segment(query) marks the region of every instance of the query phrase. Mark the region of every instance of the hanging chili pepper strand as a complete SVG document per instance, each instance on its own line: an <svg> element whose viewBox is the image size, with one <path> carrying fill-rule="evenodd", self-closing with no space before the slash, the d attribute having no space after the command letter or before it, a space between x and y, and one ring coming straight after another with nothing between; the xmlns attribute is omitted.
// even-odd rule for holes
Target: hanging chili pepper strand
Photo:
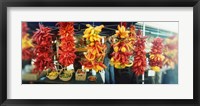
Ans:
<svg viewBox="0 0 200 106"><path fill-rule="evenodd" d="M114 52L110 55L112 56L111 59L110 63L116 68L118 69L122 69L126 67L129 67L133 65L133 62L129 60L130 56L134 53L132 51L133 47L130 39L129 38L130 36L129 35L130 31L127 31L125 27L122 24L121 28L118 24L118 30L116 30L116 34L115 35L116 39L118 39L118 42L114 43L112 46L114 50Z"/></svg>
<svg viewBox="0 0 200 106"><path fill-rule="evenodd" d="M146 37L143 37L140 30L139 29L137 36L137 40L135 44L133 45L135 45L134 52L134 62L132 71L138 76L144 73L147 65L146 62L146 56L145 47Z"/></svg>
<svg viewBox="0 0 200 106"><path fill-rule="evenodd" d="M84 32L83 38L86 38L86 42L88 43L87 48L87 52L85 55L84 53L85 59L82 60L81 63L84 67L86 69L93 69L97 72L102 70L107 67L103 64L103 62L105 55L106 45L101 43L102 42L100 42L102 38L99 34L104 26L102 25L94 27L90 26L92 25L87 24L86 26L88 27Z"/></svg>
<svg viewBox="0 0 200 106"><path fill-rule="evenodd" d="M163 64L169 66L173 69L174 69L176 63L177 65L178 61L178 39L175 35L171 37L170 37L165 40L166 44L164 46L164 50L163 51L165 58Z"/></svg>
<svg viewBox="0 0 200 106"><path fill-rule="evenodd" d="M75 52L76 52L75 48L74 31L74 23L72 22L61 22L57 23L57 24L59 28L59 34L57 35L60 35L60 43L58 52L59 56L59 63L64 66L70 66L68 65L73 64L74 60L76 57Z"/></svg>
<svg viewBox="0 0 200 106"><path fill-rule="evenodd" d="M161 71L160 70L160 68L162 68L164 57L162 54L163 46L162 41L163 43L163 39L162 39L158 37L157 39L156 37L152 43L153 44L150 54L150 62L149 63L151 67L151 69L157 72Z"/></svg>
<svg viewBox="0 0 200 106"><path fill-rule="evenodd" d="M33 37L34 49L33 54L34 52L34 59L35 59L34 63L35 67L33 71L33 72L37 73L38 72L42 72L44 70L48 69L52 69L52 70L54 69L53 58L52 40L51 28L47 27L43 26L45 25L39 24L39 29L34 33Z"/></svg>
<svg viewBox="0 0 200 106"><path fill-rule="evenodd" d="M32 57L33 52L33 48L32 41L29 37L30 36L27 32L29 28L28 27L27 23L26 22L22 22L22 60L30 60Z"/></svg>

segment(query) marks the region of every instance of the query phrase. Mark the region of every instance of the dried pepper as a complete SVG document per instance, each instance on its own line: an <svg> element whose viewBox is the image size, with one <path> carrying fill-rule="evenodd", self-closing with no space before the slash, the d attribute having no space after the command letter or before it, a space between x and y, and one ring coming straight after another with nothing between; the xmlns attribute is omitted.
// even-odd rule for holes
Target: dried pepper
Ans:
<svg viewBox="0 0 200 106"><path fill-rule="evenodd" d="M163 53L162 55L163 50L163 46L162 42L163 44L163 39L162 39L158 37L157 39L156 37L152 43L153 45L151 49L150 56L150 62L149 63L151 67L151 69L157 72L159 72L162 67L164 58Z"/></svg>
<svg viewBox="0 0 200 106"><path fill-rule="evenodd" d="M173 69L174 69L176 63L177 65L178 61L178 38L175 36L171 36L173 37L168 38L165 40L166 44L164 46L164 50L163 51L165 58L163 64L169 66Z"/></svg>
<svg viewBox="0 0 200 106"><path fill-rule="evenodd" d="M45 25L39 24L39 29L37 29L37 30L34 34L32 38L33 38L34 48L34 52L33 50L34 55L34 59L35 59L34 63L35 67L33 71L34 72L42 72L44 70L48 69L52 69L52 70L54 69L53 58L52 40L51 28L47 27L43 26Z"/></svg>
<svg viewBox="0 0 200 106"><path fill-rule="evenodd" d="M146 56L145 47L146 37L142 36L141 32L139 29L137 36L136 35L137 39L137 40L134 45L135 46L134 51L134 63L132 69L133 67L132 71L138 76L144 73L146 69L147 64L146 61Z"/></svg>
<svg viewBox="0 0 200 106"><path fill-rule="evenodd" d="M74 36L74 23L72 22L60 22L57 24L59 27L60 43L58 52L59 56L59 63L64 66L70 66L68 65L73 64L74 61L76 57L75 52L75 45L74 41L75 43Z"/></svg>
<svg viewBox="0 0 200 106"><path fill-rule="evenodd" d="M132 54L133 54L132 50L133 48L132 41L130 41L129 36L130 31L127 31L125 27L123 26L120 27L118 24L118 30L116 30L116 34L115 35L117 40L118 38L118 42L114 43L112 46L114 50L114 51L111 55L112 57L110 62L114 67L118 69L122 69L126 67L129 67L133 65L133 62L129 59Z"/></svg>
<svg viewBox="0 0 200 106"><path fill-rule="evenodd" d="M27 23L26 22L22 22L22 60L30 60L32 58L33 50L32 40L29 38L29 34L27 33L28 27Z"/></svg>
<svg viewBox="0 0 200 106"><path fill-rule="evenodd" d="M101 43L102 42L100 42L102 38L99 34L104 26L102 25L94 27L90 26L92 25L87 24L86 26L88 27L84 32L83 38L86 38L87 43L88 42L87 48L87 52L85 55L84 53L85 59L82 60L81 63L85 68L86 69L93 69L97 72L102 70L107 67L103 64L103 62L105 55L106 45Z"/></svg>

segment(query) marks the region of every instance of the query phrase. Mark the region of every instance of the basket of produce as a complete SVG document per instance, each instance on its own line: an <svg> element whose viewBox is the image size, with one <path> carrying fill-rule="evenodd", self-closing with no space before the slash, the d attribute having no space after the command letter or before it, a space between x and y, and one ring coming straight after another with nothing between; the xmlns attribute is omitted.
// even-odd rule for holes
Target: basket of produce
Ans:
<svg viewBox="0 0 200 106"><path fill-rule="evenodd" d="M59 73L56 71L52 71L49 73L47 73L46 77L50 80L54 80L58 77Z"/></svg>
<svg viewBox="0 0 200 106"><path fill-rule="evenodd" d="M78 69L76 72L75 76L75 80L80 81L85 81L86 79L86 75L87 73L81 69Z"/></svg>
<svg viewBox="0 0 200 106"><path fill-rule="evenodd" d="M64 70L62 74L59 75L60 80L64 81L68 81L71 80L72 76L73 76L73 72L75 71L71 70Z"/></svg>

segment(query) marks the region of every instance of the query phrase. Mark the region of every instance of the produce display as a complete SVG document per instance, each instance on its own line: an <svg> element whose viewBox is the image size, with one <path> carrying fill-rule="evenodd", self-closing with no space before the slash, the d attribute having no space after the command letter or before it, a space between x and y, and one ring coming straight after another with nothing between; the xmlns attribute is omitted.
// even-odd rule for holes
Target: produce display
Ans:
<svg viewBox="0 0 200 106"><path fill-rule="evenodd" d="M45 83L91 83L128 83L140 83L141 79L147 81L143 79L147 77L152 77L152 81L157 79L159 73L154 72L162 72L166 71L166 75L170 68L177 71L178 57L178 41L177 32L173 32L165 29L158 30L149 23L145 25L145 22L141 23L142 22L22 22L22 68L23 74L35 75L37 79L36 81L46 81ZM173 34L175 36L168 37ZM173 72L169 74L177 74ZM26 79L22 79L22 81L26 81ZM132 80L134 77L136 81ZM161 80L163 75L160 76ZM110 47L110 50L106 49Z"/></svg>
<svg viewBox="0 0 200 106"><path fill-rule="evenodd" d="M129 40L129 35L130 31L127 31L125 27L123 26L120 27L118 24L118 30L116 30L116 34L115 35L117 40L118 38L118 42L114 43L112 46L114 50L114 51L111 55L112 57L110 61L111 65L113 65L115 68L120 69L127 67L129 67L133 65L133 62L129 59L132 54L133 54L132 50L133 48L132 41Z"/></svg>
<svg viewBox="0 0 200 106"><path fill-rule="evenodd" d="M49 32L51 32L51 28L47 27L43 26L45 25L39 24L39 29L37 29L37 30L34 34L32 38L33 40L34 48L33 52L34 56L34 63L35 67L33 71L33 72L37 73L38 72L42 72L43 70L52 69L52 70L54 69L53 58L52 41L52 34Z"/></svg>
<svg viewBox="0 0 200 106"><path fill-rule="evenodd" d="M101 71L105 68L107 67L103 64L103 62L105 55L106 45L101 43L102 42L100 42L102 38L99 34L102 30L102 29L104 26L102 25L94 27L88 24L86 26L88 27L84 32L83 38L86 38L87 45L88 43L86 50L87 48L87 52L85 55L84 53L85 59L81 60L83 61L81 62L85 69L94 69L96 72Z"/></svg>
<svg viewBox="0 0 200 106"><path fill-rule="evenodd" d="M178 61L178 38L175 36L171 36L173 37L168 38L165 40L166 44L164 46L164 50L163 51L165 58L163 64L169 66L173 69L174 69L176 63L177 65Z"/></svg>
<svg viewBox="0 0 200 106"><path fill-rule="evenodd" d="M68 65L73 64L75 57L76 59L75 51L76 53L75 49L75 45L74 41L75 43L74 36L74 23L72 22L61 22L57 23L57 24L59 28L59 32L58 30L59 34L57 35L60 35L60 43L58 52L59 56L59 63L64 66L70 66Z"/></svg>
<svg viewBox="0 0 200 106"><path fill-rule="evenodd" d="M158 37L157 39L156 37L152 43L153 44L150 54L150 63L149 63L151 67L151 69L157 72L159 72L163 65L163 63L164 57L162 53L163 53L163 46L162 42L163 44L163 39L162 39Z"/></svg>
<svg viewBox="0 0 200 106"><path fill-rule="evenodd" d="M28 36L31 36L27 33L28 27L28 26L26 22L22 22L22 60L31 60L31 59L33 55L32 56L33 52L33 48L32 39Z"/></svg>
<svg viewBox="0 0 200 106"><path fill-rule="evenodd" d="M133 72L138 76L142 74L144 74L144 73L146 69L147 64L146 61L146 56L145 47L146 37L142 36L141 31L139 30L137 35L137 39L134 45L135 46L134 51L134 63L132 69Z"/></svg>

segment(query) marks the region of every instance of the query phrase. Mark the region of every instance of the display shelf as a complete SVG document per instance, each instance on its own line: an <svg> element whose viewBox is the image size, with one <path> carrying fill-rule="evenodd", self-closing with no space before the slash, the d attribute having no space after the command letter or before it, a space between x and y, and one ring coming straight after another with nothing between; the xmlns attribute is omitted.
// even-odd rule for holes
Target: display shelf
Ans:
<svg viewBox="0 0 200 106"><path fill-rule="evenodd" d="M98 73L96 74L97 80L95 81L89 81L88 78L91 74L92 73L88 72L86 78L86 80L84 81L76 81L75 79L75 75L74 73L71 79L72 80L66 81L62 81L58 78L54 80L49 80L48 78L44 76L44 78L45 79L41 80L43 78L40 78L40 80L34 81L27 81L23 80L22 83L23 84L31 84L29 83L34 84L103 84L103 81L101 76L100 73Z"/></svg>

